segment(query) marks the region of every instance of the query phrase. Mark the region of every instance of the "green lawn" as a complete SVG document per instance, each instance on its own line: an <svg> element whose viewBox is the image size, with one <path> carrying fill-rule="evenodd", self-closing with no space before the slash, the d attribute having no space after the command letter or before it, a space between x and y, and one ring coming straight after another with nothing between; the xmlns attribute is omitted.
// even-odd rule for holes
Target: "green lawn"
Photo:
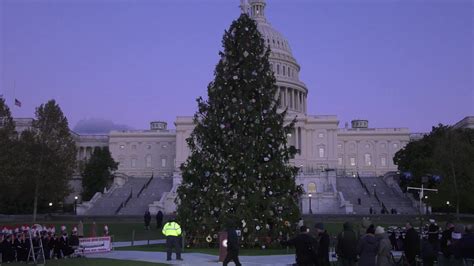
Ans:
<svg viewBox="0 0 474 266"><path fill-rule="evenodd" d="M240 249L239 255L248 256L253 256L274 255L294 254L294 249L287 249L283 248L279 249L273 248L271 249ZM130 250L139 251L158 252L156 251L165 252L166 250L164 244L155 244L153 245L138 246L117 248L114 250ZM183 253L201 253L213 255L219 255L219 248L185 248Z"/></svg>
<svg viewBox="0 0 474 266"><path fill-rule="evenodd" d="M129 265L138 266L163 266L168 264L133 261L122 260L106 259L100 259L78 258L74 259L50 260L46 261L46 265L57 266L131 266ZM6 264L4 265L17 266L27 265L23 263L12 263L10 264Z"/></svg>

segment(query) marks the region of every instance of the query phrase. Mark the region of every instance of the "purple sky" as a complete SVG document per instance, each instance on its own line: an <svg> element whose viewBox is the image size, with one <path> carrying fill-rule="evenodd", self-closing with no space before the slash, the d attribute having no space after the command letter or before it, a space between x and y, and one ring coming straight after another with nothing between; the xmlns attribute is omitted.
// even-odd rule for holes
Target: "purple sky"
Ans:
<svg viewBox="0 0 474 266"><path fill-rule="evenodd" d="M103 118L139 129L147 128L150 120L165 120L172 128L176 115L193 115L196 109L195 98L206 95L207 84L212 80L224 30L239 16L238 0L41 0L0 0L0 93L6 97L15 117L33 117L35 107L51 98L56 99L67 116L72 127L83 118ZM288 39L295 57L302 68L300 78L309 88L308 113L312 115L334 114L338 116L342 128L346 121L356 118L369 119L370 127L407 127L414 132L428 131L438 123L452 124L468 115L474 115L474 83L473 78L474 46L473 3L469 0L389 0L385 1L325 0L267 0L266 14L272 25ZM24 105L20 108L13 106L13 98L18 98Z"/></svg>

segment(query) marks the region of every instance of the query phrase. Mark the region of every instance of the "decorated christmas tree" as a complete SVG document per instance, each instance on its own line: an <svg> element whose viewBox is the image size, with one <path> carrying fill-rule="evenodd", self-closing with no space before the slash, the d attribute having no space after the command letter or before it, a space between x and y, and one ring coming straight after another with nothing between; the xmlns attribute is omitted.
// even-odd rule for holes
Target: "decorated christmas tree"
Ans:
<svg viewBox="0 0 474 266"><path fill-rule="evenodd" d="M278 110L278 104L276 80L270 66L269 60L270 48L266 47L255 22L247 14L242 14L225 33L223 39L224 52L220 52L221 58L215 69L215 80L208 85L208 100L198 99L198 110L194 117L195 128L187 140L191 153L188 159L181 167L183 181L178 190L178 219L183 226L189 239L193 242L215 241L218 232L230 224L242 230L242 244L251 245L284 236L299 217L298 198L301 189L294 183L298 168L290 165L289 160L296 152L295 148L287 146L287 136L293 130L294 122L285 123L286 111Z"/></svg>

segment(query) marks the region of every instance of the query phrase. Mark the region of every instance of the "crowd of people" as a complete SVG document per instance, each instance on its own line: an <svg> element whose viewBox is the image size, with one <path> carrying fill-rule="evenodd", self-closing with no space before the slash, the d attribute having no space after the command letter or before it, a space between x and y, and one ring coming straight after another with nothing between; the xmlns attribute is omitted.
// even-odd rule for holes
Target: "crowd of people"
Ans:
<svg viewBox="0 0 474 266"><path fill-rule="evenodd" d="M30 253L32 246L37 259L42 246L42 248L45 260L54 259L59 259L72 256L79 245L79 238L83 236L83 227L81 222L78 226L73 227L71 234L68 233L66 226L61 226L61 231L57 233L54 226L49 227L38 225L29 226L25 225L20 227L11 227L3 226L0 235L0 244L1 262L3 263L20 262L26 262L32 259L33 252Z"/></svg>
<svg viewBox="0 0 474 266"><path fill-rule="evenodd" d="M418 265L417 261L429 266L434 264L441 265L465 265L474 261L474 236L473 225L455 225L449 221L446 225L445 231L440 228L433 219L423 228L420 236L419 228L415 228L411 222L407 222L404 227L391 227L386 231L384 227L374 225L369 219L364 218L358 230L354 229L353 223L345 222L342 230L335 239L335 258L339 265L349 266L358 265L364 266L407 265ZM314 227L314 232L306 226L300 224L300 233L292 239L280 242L285 246L294 246L296 250L296 265L319 266L330 265L329 259L330 237L322 223L317 223ZM397 259L393 256L392 251L401 251L403 255Z"/></svg>

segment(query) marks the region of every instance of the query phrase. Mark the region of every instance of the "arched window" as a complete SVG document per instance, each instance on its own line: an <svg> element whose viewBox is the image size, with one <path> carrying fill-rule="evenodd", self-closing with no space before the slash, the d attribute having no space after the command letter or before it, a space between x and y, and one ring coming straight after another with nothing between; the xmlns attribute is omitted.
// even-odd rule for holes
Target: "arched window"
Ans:
<svg viewBox="0 0 474 266"><path fill-rule="evenodd" d="M316 188L316 184L312 182L308 184L308 193L315 193L317 192Z"/></svg>
<svg viewBox="0 0 474 266"><path fill-rule="evenodd" d="M283 66L283 74L285 77L286 73L286 68L287 67Z"/></svg>
<svg viewBox="0 0 474 266"><path fill-rule="evenodd" d="M280 66L281 65L277 64L277 74L280 74Z"/></svg>

